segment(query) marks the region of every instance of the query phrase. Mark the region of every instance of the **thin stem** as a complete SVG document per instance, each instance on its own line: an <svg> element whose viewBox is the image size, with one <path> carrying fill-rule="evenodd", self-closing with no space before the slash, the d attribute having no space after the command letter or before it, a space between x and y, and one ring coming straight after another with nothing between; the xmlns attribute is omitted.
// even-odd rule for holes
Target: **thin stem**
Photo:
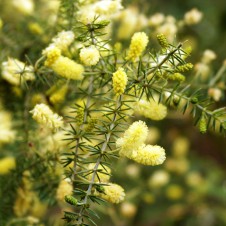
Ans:
<svg viewBox="0 0 226 226"><path fill-rule="evenodd" d="M90 78L89 82L88 91L88 95L85 108L88 109L90 107L91 103L91 95L93 91L93 87L94 77L93 74ZM72 181L74 181L76 173L77 163L78 152L79 148L80 140L78 137L76 140L75 152L74 157L74 165L73 170ZM88 114L88 111L85 111L84 113L83 122L79 129L81 131L82 131L84 127L84 123L86 122ZM96 45L96 41L94 35L94 31L93 33L92 28L90 32L91 41L93 45Z"/></svg>
<svg viewBox="0 0 226 226"><path fill-rule="evenodd" d="M226 69L226 63L223 63L223 64L215 76L211 79L209 83L209 87L212 87L221 77L225 71Z"/></svg>
<svg viewBox="0 0 226 226"><path fill-rule="evenodd" d="M156 88L154 89L159 90L163 91L163 90L167 92L174 93L176 97L177 96L188 101L203 112L210 117L214 118L215 120L220 122L221 124L225 122L223 121L219 118L214 115L212 111L209 110L205 107L197 103L193 103L191 102L191 98L184 95L178 92L176 92L171 89L163 87L161 87L157 85L154 85L150 88Z"/></svg>
<svg viewBox="0 0 226 226"><path fill-rule="evenodd" d="M160 69L160 68L172 55L182 47L182 44L180 44L175 48L177 49L174 49L166 55L166 57L158 64L153 68L149 70L146 74L149 74L154 72L158 69Z"/></svg>
<svg viewBox="0 0 226 226"><path fill-rule="evenodd" d="M43 56L39 58L36 62L34 66L34 71L35 73L38 69L38 67L42 60L45 59L45 56Z"/></svg>
<svg viewBox="0 0 226 226"><path fill-rule="evenodd" d="M72 182L75 178L77 165L77 160L78 152L79 148L80 140L78 137L76 140L76 144L74 158L74 164L73 169ZM88 95L85 108L88 109L90 107L91 103L90 104L91 99L91 95L93 90L93 84L94 76L91 76L90 78L88 90ZM84 114L83 122L79 129L81 131L82 131L84 126L84 122L86 122L88 114L88 111L85 111Z"/></svg>
<svg viewBox="0 0 226 226"><path fill-rule="evenodd" d="M103 155L106 151L107 146L110 140L112 134L112 130L115 126L115 122L117 117L117 110L121 107L122 103L121 104L122 98L120 95L116 103L115 110L116 110L113 116L112 122L110 123L109 128L110 128L108 133L106 135L106 139L104 143L102 145L101 150L101 154L97 159L96 163L94 167L92 177L87 190L84 198L82 204L83 204L82 209L81 209L79 214L80 218L78 220L78 225L82 223L82 218L83 212L86 208L86 206L88 202L88 198L91 193L97 172L97 170L101 162Z"/></svg>

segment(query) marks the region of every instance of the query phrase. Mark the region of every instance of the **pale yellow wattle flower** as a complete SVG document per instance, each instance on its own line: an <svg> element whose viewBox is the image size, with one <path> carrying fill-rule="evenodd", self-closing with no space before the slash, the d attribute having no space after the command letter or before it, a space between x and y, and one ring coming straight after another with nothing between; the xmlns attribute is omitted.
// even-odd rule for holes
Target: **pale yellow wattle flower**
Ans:
<svg viewBox="0 0 226 226"><path fill-rule="evenodd" d="M81 49L80 54L80 59L83 64L87 66L91 66L95 65L99 62L100 56L100 54L98 50L95 46L88 46L90 47L85 47Z"/></svg>
<svg viewBox="0 0 226 226"><path fill-rule="evenodd" d="M115 96L122 95L124 93L127 83L128 80L127 75L124 70L123 68L119 68L116 72L113 73L113 78L112 76L113 83L113 87L114 93L117 95Z"/></svg>
<svg viewBox="0 0 226 226"><path fill-rule="evenodd" d="M148 36L143 32L136 32L132 37L131 42L130 44L128 53L126 59L131 61L134 62L138 59L137 58L141 56L141 55L145 49L147 45L149 40L148 41Z"/></svg>
<svg viewBox="0 0 226 226"><path fill-rule="evenodd" d="M35 79L35 77L32 71L33 71L33 68L30 66L26 66L26 64L16 59L12 58L8 58L8 61L6 61L2 62L2 78L4 79L11 84L14 85L18 86L22 84L26 81L31 81Z"/></svg>
<svg viewBox="0 0 226 226"><path fill-rule="evenodd" d="M146 117L156 121L161 120L165 118L167 114L167 107L162 104L157 102L152 99L148 101L149 100L145 100L141 99L142 100L137 101L134 108L135 112Z"/></svg>
<svg viewBox="0 0 226 226"><path fill-rule="evenodd" d="M107 183L109 184L104 185L104 192L102 193L96 191L96 195L104 199L109 202L117 204L123 201L125 196L125 194L124 190L120 185L112 183Z"/></svg>
<svg viewBox="0 0 226 226"><path fill-rule="evenodd" d="M57 189L56 194L56 199L59 201L63 201L65 200L65 196L67 195L71 195L73 191L73 187L69 179L65 179L61 181L60 182Z"/></svg>
<svg viewBox="0 0 226 226"><path fill-rule="evenodd" d="M34 119L39 123L53 130L55 130L63 126L63 118L56 113L53 112L47 105L43 104L37 104L34 108L34 109L29 112L32 113L33 120Z"/></svg>
<svg viewBox="0 0 226 226"><path fill-rule="evenodd" d="M123 137L116 140L116 145L119 149L120 147L120 155L125 156L130 156L132 151L138 149L145 141L147 137L148 133L148 128L146 124L142 121L136 121L125 131Z"/></svg>
<svg viewBox="0 0 226 226"><path fill-rule="evenodd" d="M5 157L0 159L0 175L3 175L9 173L10 171L11 170L16 168L16 161L14 157L10 156L9 157Z"/></svg>
<svg viewBox="0 0 226 226"><path fill-rule="evenodd" d="M66 57L62 56L60 56L50 67L53 71L57 73L58 75L67 79L78 80L82 80L83 78L84 67L80 64L79 64L72 60Z"/></svg>
<svg viewBox="0 0 226 226"><path fill-rule="evenodd" d="M165 150L161 147L157 145L148 145L142 144L136 151L136 149L133 151L131 156L129 156L129 158L141 164L145 165L149 165L153 166L162 164L165 160L166 158L165 154Z"/></svg>

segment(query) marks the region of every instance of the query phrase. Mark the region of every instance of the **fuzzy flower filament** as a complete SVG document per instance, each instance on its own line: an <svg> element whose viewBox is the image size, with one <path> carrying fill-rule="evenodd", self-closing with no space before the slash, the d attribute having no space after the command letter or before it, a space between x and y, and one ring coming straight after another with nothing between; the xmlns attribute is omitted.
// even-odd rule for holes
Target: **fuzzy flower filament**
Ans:
<svg viewBox="0 0 226 226"><path fill-rule="evenodd" d="M155 145L145 145L145 140L147 139L148 133L148 129L146 125L143 121L137 121L132 124L124 133L123 137L116 140L116 145L119 149L119 154L135 161L141 164L145 165L149 165L153 166L161 164L165 161L166 157L165 156L165 151L162 147Z"/></svg>
<svg viewBox="0 0 226 226"><path fill-rule="evenodd" d="M34 2L31 0L12 0L11 3L12 1L12 6L15 7L16 11L17 10L24 15L31 15L33 13L34 9Z"/></svg>
<svg viewBox="0 0 226 226"><path fill-rule="evenodd" d="M46 60L44 64L45 64L45 66L51 67L51 66L61 55L61 50L58 48L54 46L50 46L52 47L49 47L42 53L46 54L47 59Z"/></svg>
<svg viewBox="0 0 226 226"><path fill-rule="evenodd" d="M81 80L83 79L83 75L84 70L83 66L68 58L63 56L60 56L55 62L55 63L51 65L51 67L53 70L54 71L61 76L67 79L77 80Z"/></svg>
<svg viewBox="0 0 226 226"><path fill-rule="evenodd" d="M73 191L73 187L70 180L68 178L66 179L65 179L61 181L60 182L57 189L56 194L56 199L59 201L63 201L65 200L65 196L72 195Z"/></svg>
<svg viewBox="0 0 226 226"><path fill-rule="evenodd" d="M190 10L191 11L186 12L184 16L184 20L185 24L189 25L193 25L199 23L201 20L203 16L203 13L198 10L199 9L194 8Z"/></svg>
<svg viewBox="0 0 226 226"><path fill-rule="evenodd" d="M35 77L32 71L33 71L33 68L30 66L26 66L26 64L16 59L12 58L8 58L8 61L6 61L2 62L2 78L6 80L8 82L13 85L19 86L21 84L25 83L25 81L31 81L35 79Z"/></svg>
<svg viewBox="0 0 226 226"><path fill-rule="evenodd" d="M54 130L58 129L58 128L62 127L63 123L62 117L52 111L47 105L43 104L37 104L32 111L29 112L32 113L33 116L32 117L39 123L46 126L51 129Z"/></svg>
<svg viewBox="0 0 226 226"><path fill-rule="evenodd" d="M113 0L107 0L103 1L98 1L93 5L94 7L95 12L100 15L105 15L114 14L118 12L119 10L123 8L121 4L121 1L115 0L111 1Z"/></svg>
<svg viewBox="0 0 226 226"><path fill-rule="evenodd" d="M142 53L145 49L147 45L149 40L148 41L148 36L143 32L138 32L134 34L131 41L127 57L125 58L128 60L132 60L130 61L135 62L137 58L141 56Z"/></svg>
<svg viewBox="0 0 226 226"><path fill-rule="evenodd" d="M108 183L103 187L103 189L105 191L101 192L96 191L95 194L100 197L104 199L109 202L116 204L117 204L123 201L125 196L125 194L124 190L120 185L112 183Z"/></svg>
<svg viewBox="0 0 226 226"><path fill-rule="evenodd" d="M16 168L16 162L14 157L8 156L10 157L5 157L0 159L0 175L3 175L9 173L10 171L11 170Z"/></svg>
<svg viewBox="0 0 226 226"><path fill-rule="evenodd" d="M137 113L146 117L147 118L151 119L156 121L161 120L165 118L167 114L167 107L160 103L158 103L153 100L149 100L149 101L142 99L138 101L137 101L135 105L135 113Z"/></svg>
<svg viewBox="0 0 226 226"><path fill-rule="evenodd" d="M139 163L145 165L149 165L153 166L162 164L165 160L166 159L165 154L165 150L161 147L157 145L146 145L142 144L136 151L133 151L132 155L130 158Z"/></svg>
<svg viewBox="0 0 226 226"><path fill-rule="evenodd" d="M65 96L66 96L68 90L68 86L66 85L64 85L61 87L53 93L50 95L49 99L51 103L56 104L61 103L65 100Z"/></svg>
<svg viewBox="0 0 226 226"><path fill-rule="evenodd" d="M119 68L114 74L113 72L113 78L112 76L113 84L113 88L114 92L116 95L117 96L122 95L124 93L127 83L128 80L127 75L124 70L123 68Z"/></svg>
<svg viewBox="0 0 226 226"><path fill-rule="evenodd" d="M47 58L45 62L45 65L49 67L55 72L62 77L67 78L65 79L81 80L83 77L82 73L83 75L84 70L83 66L70 59L67 57L62 56L61 53L60 49L54 46L53 46L46 49L43 54L45 54Z"/></svg>
<svg viewBox="0 0 226 226"><path fill-rule="evenodd" d="M62 31L57 34L57 36L52 39L53 43L53 45L54 45L63 51L67 49L72 43L74 40L75 36L73 32L69 30L70 31Z"/></svg>
<svg viewBox="0 0 226 226"><path fill-rule="evenodd" d="M90 46L88 47L82 48L80 52L80 58L83 64L87 66L91 66L95 65L99 62L100 56L100 54L98 50L95 46Z"/></svg>
<svg viewBox="0 0 226 226"><path fill-rule="evenodd" d="M75 37L73 32L71 31L60 31L52 40L52 41L47 48L43 50L43 54L45 55L50 49L58 48L61 51L65 52L72 43L73 42Z"/></svg>
<svg viewBox="0 0 226 226"><path fill-rule="evenodd" d="M138 122L134 122L125 132L122 138L117 139L116 144L116 146L120 148L120 155L128 157L129 156L131 156L132 152L134 149L138 149L145 141L148 135L148 128L144 122L142 121L136 121Z"/></svg>
<svg viewBox="0 0 226 226"><path fill-rule="evenodd" d="M0 116L1 120L0 127L0 147L1 145L1 144L10 143L11 143L15 140L16 134L14 130L12 129L13 125L12 122L12 117L10 113L9 112L2 109L1 108L1 103L0 106Z"/></svg>

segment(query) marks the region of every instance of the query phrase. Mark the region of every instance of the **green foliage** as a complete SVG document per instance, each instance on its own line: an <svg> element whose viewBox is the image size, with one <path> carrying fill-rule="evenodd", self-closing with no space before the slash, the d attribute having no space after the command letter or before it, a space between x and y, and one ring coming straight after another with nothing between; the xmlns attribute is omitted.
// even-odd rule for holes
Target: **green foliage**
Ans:
<svg viewBox="0 0 226 226"><path fill-rule="evenodd" d="M126 162L136 158L137 150L128 150L134 156L129 160L122 160L124 156L120 156L120 140L133 121L142 120L149 126L164 118L168 109L169 114L177 116L178 112L185 115L190 114L199 132L203 134L208 132L223 135L226 131L226 108L216 104L219 92L223 100L226 64L224 63L215 75L210 73L206 74L188 61L191 52L186 43L177 40L171 41L171 37L161 34L151 35L156 28L152 25L140 28L138 23L132 33L144 29L137 41L123 40L123 33L118 38L116 32L120 33L117 23L127 26L124 20L125 14L118 17L112 12L122 10L119 2L110 9L93 1L61 0L58 9L56 22L44 21L36 14L26 12L18 27L12 22L7 22L7 7L17 7L6 3L1 3L4 7L2 11L5 22L0 39L3 43L0 58L2 63L1 70L0 90L4 94L0 102L0 107L5 127L0 129L11 136L9 141L0 140L0 145L6 150L0 154L2 160L11 155L16 161L16 167L12 163L0 163L0 196L2 200L0 207L0 221L4 225L53 225L82 226L97 225L102 217L101 212L113 208L107 202L119 203L125 196L118 191L108 192L111 187L110 181L119 181L128 189L133 186L134 190L127 200L136 200L138 207L146 204L152 199L146 195L146 203L133 198L148 194L147 184L143 178L137 178L130 184L126 184L127 178L123 177ZM118 95L113 86L112 76L119 68L123 68L125 77L119 78L118 85L126 84L123 94ZM27 30L18 38L22 44L17 46L13 36L19 32L24 23ZM210 52L208 60L203 58L199 64L209 69L210 62L215 57ZM153 211L153 215L159 216L163 206ZM183 179L181 174L172 181L172 185ZM85 58L86 62L81 59L81 50L87 50ZM8 57L16 57L25 62L20 62L13 58L9 67ZM121 163L122 167L117 179L115 172ZM44 11L40 2L36 2L37 10ZM39 112L35 110L36 106L48 106ZM128 56L131 51L135 57L132 62ZM157 190L153 189L155 196L162 200ZM151 40L147 47L142 37ZM85 22L82 13L84 9L87 13ZM45 213L39 213L40 208L47 209ZM181 160L174 156L179 166ZM109 213L114 220L114 210ZM185 26L183 21L176 26ZM213 197L217 199L216 193L208 187L214 193ZM159 142L164 146L164 138ZM56 125L63 125L57 130ZM206 192L202 197L209 197ZM35 35L37 40L31 41ZM17 29L14 35L14 25ZM185 207L185 213L190 211ZM89 63L93 60L98 63ZM91 51L93 47L97 52ZM131 143L138 137L134 137ZM113 200L117 195L117 201ZM92 15L94 8L96 12Z"/></svg>

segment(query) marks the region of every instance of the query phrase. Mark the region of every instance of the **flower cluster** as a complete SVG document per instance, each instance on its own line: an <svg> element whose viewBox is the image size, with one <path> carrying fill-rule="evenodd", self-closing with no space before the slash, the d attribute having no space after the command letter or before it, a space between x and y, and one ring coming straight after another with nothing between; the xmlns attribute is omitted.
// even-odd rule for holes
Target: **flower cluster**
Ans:
<svg viewBox="0 0 226 226"><path fill-rule="evenodd" d="M30 175L29 171L25 170L23 174L21 182L20 181L21 186L17 188L17 190L15 200L13 207L13 211L16 217L22 217L31 216L26 218L29 220L29 222L34 221L40 221L34 217L39 218L45 214L47 207L48 206L41 202L36 192L32 190L33 182Z"/></svg>
<svg viewBox="0 0 226 226"><path fill-rule="evenodd" d="M216 53L213 51L209 49L206 49L203 54L202 59L201 58L202 63L207 64L211 63L211 62L217 58Z"/></svg>
<svg viewBox="0 0 226 226"><path fill-rule="evenodd" d="M145 141L148 134L148 128L144 121L136 121L125 131L123 137L116 140L116 146L121 148L119 154L123 156L131 156L132 154L133 149L138 149Z"/></svg>
<svg viewBox="0 0 226 226"><path fill-rule="evenodd" d="M47 56L46 57L45 65L49 67L55 72L59 75L65 78L70 79L77 80L81 80L83 77L82 73L83 75L84 70L83 66L70 59L67 57L62 56L61 53L60 49L54 46L50 46L52 47L48 47L43 53Z"/></svg>
<svg viewBox="0 0 226 226"><path fill-rule="evenodd" d="M70 195L71 195L73 191L73 187L70 181L71 180L65 179L63 181L62 179L60 183L59 184L58 189L57 187L56 197L58 201L63 201L65 200L65 196Z"/></svg>
<svg viewBox="0 0 226 226"><path fill-rule="evenodd" d="M25 15L31 15L33 13L34 9L34 2L31 0L12 0L12 6L21 13Z"/></svg>
<svg viewBox="0 0 226 226"><path fill-rule="evenodd" d="M110 178L111 170L109 167L105 166L99 165L96 171L97 172L94 179L95 182L108 182ZM95 168L95 163L90 163L88 166L88 168L89 170L93 170ZM93 179L92 178L93 173L92 175L92 173L93 171L87 176L88 181L89 180Z"/></svg>
<svg viewBox="0 0 226 226"><path fill-rule="evenodd" d="M65 99L66 93L67 95L68 87L67 85L63 85L62 87L58 87L60 88L56 90L52 93L51 94L49 98L50 102L54 104L62 103Z"/></svg>
<svg viewBox="0 0 226 226"><path fill-rule="evenodd" d="M98 49L94 46L88 46L90 47L85 47L81 49L80 54L80 58L83 64L88 66L92 66L97 64L100 58L100 55Z"/></svg>
<svg viewBox="0 0 226 226"><path fill-rule="evenodd" d="M132 154L131 159L133 159L137 162L144 165L150 165L155 166L153 165L158 165L162 164L165 160L165 150L161 147L157 145L148 145L142 144L138 149L133 151Z"/></svg>
<svg viewBox="0 0 226 226"><path fill-rule="evenodd" d="M102 1L97 2L94 4L94 8L96 13L102 15L102 14L104 15L109 14L113 14L117 12L121 9L123 8L121 4L121 0L105 0L104 2Z"/></svg>
<svg viewBox="0 0 226 226"><path fill-rule="evenodd" d="M46 55L50 50L51 49L57 48L62 51L66 51L70 45L71 45L74 40L75 37L73 32L71 31L60 31L52 40L52 41L47 48L42 51L43 55Z"/></svg>
<svg viewBox="0 0 226 226"><path fill-rule="evenodd" d="M4 79L11 84L14 85L18 86L22 84L26 81L31 81L35 79L35 77L32 71L33 71L33 68L31 66L27 66L22 62L16 59L10 58L9 57L8 61L2 62L2 78Z"/></svg>
<svg viewBox="0 0 226 226"><path fill-rule="evenodd" d="M112 15L113 17L117 12L123 8L121 4L121 0L106 0L104 1L92 1L94 2L93 4L91 0L90 3L91 4L87 4L83 7L81 7L77 13L80 22L81 22L85 24L88 24L93 22L94 18L97 18L98 16L97 22L101 21L102 20L111 19ZM90 2L88 1L87 1L88 3Z"/></svg>
<svg viewBox="0 0 226 226"><path fill-rule="evenodd" d="M148 36L143 32L136 32L132 37L128 53L126 59L135 62L138 57L141 56L142 53L145 49L148 43Z"/></svg>
<svg viewBox="0 0 226 226"><path fill-rule="evenodd" d="M125 194L124 190L120 185L112 183L109 183L103 186L103 191L100 192L96 191L95 194L100 197L104 199L109 202L117 204L124 200Z"/></svg>
<svg viewBox="0 0 226 226"><path fill-rule="evenodd" d="M181 82L185 81L185 76L180 73L176 72L178 73L174 73L169 76L168 75L168 79L175 81Z"/></svg>
<svg viewBox="0 0 226 226"><path fill-rule="evenodd" d="M116 141L116 145L119 149L119 151L120 155L125 156L141 164L148 165L153 165L151 166L162 164L164 161L166 157L165 156L165 151L162 147L155 145L145 145L145 140L147 139L148 133L148 129L146 125L143 121L137 121L132 124L125 132L122 138L117 139Z"/></svg>
<svg viewBox="0 0 226 226"><path fill-rule="evenodd" d="M75 37L73 32L71 31L62 31L57 34L57 36L52 39L52 43L45 49L41 52L45 57L46 55L45 66L49 67L55 72L59 75L67 79L77 80L81 80L83 77L82 73L83 75L84 70L83 66L77 63L69 58L62 55L62 52L65 52L72 43L73 42Z"/></svg>
<svg viewBox="0 0 226 226"><path fill-rule="evenodd" d="M62 56L61 56L51 65L51 69L58 74L63 77L68 79L77 80L81 80L83 79L83 75L84 69L82 65L77 63L74 61L66 57Z"/></svg>
<svg viewBox="0 0 226 226"><path fill-rule="evenodd" d="M56 47L62 50L63 51L67 49L72 43L74 40L75 36L73 32L71 31L62 31L58 33L57 36L52 39L52 44Z"/></svg>
<svg viewBox="0 0 226 226"><path fill-rule="evenodd" d="M114 74L113 72L113 78L112 76L113 83L113 87L114 91L117 96L120 95L122 95L124 92L127 84L128 78L127 79L127 74L125 73L123 68L119 68Z"/></svg>
<svg viewBox="0 0 226 226"><path fill-rule="evenodd" d="M152 176L150 177L148 181L148 184L151 188L156 187L154 188L159 188L163 186L169 182L170 178L170 177L169 173L165 170L161 169L163 170L158 170L154 172Z"/></svg>
<svg viewBox="0 0 226 226"><path fill-rule="evenodd" d="M10 157L5 157L0 159L0 175L6 174L10 172L10 170L15 169L16 167L16 162L14 157L12 157L8 156Z"/></svg>
<svg viewBox="0 0 226 226"><path fill-rule="evenodd" d="M185 12L184 19L185 23L188 25L193 25L199 23L203 16L202 11L201 13L198 9L194 8L193 9L189 11L186 14Z"/></svg>
<svg viewBox="0 0 226 226"><path fill-rule="evenodd" d="M156 121L161 120L165 118L167 114L167 107L160 103L158 103L154 100L152 99L148 101L143 99L137 101L135 105L135 113L139 114Z"/></svg>
<svg viewBox="0 0 226 226"><path fill-rule="evenodd" d="M15 138L15 132L12 128L12 118L10 113L9 112L2 109L0 111L1 124L0 122L0 145L3 144L12 142Z"/></svg>
<svg viewBox="0 0 226 226"><path fill-rule="evenodd" d="M61 55L61 50L58 48L54 46L51 46L47 48L43 51L43 54L45 54L47 59L46 58L45 65L50 67L51 67L51 66Z"/></svg>
<svg viewBox="0 0 226 226"><path fill-rule="evenodd" d="M208 90L208 94L210 98L211 97L215 102L216 100L216 102L220 100L222 96L222 91L218 88L211 88Z"/></svg>
<svg viewBox="0 0 226 226"><path fill-rule="evenodd" d="M207 49L203 52L203 54L200 62L196 63L194 68L196 73L196 77L200 77L201 81L207 81L209 77L211 74L211 64L217 57L216 53L213 50ZM219 90L216 92L211 92L214 91L210 89L214 88L212 89L217 89L217 87L210 87L209 94L210 97L217 101L221 98L222 94L220 90Z"/></svg>
<svg viewBox="0 0 226 226"><path fill-rule="evenodd" d="M46 126L51 129L54 130L59 129L57 128L62 127L63 123L62 117L52 111L47 105L43 104L37 104L32 111L29 112L32 113L33 116L32 117L39 123Z"/></svg>

